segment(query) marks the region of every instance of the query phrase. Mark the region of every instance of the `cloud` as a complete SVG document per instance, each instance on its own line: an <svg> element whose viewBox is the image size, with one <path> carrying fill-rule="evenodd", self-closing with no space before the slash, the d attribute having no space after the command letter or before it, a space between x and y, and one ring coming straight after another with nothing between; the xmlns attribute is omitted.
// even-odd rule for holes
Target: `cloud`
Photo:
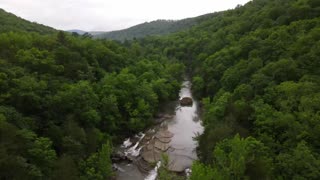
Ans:
<svg viewBox="0 0 320 180"><path fill-rule="evenodd" d="M69 29L94 30L101 30L108 31L126 28L137 24L158 19L181 19L200 15L212 12L234 8L237 4L243 4L249 1L249 0L173 0L105 0L0 0L0 7L19 16L28 20L33 21L60 29L65 30Z"/></svg>

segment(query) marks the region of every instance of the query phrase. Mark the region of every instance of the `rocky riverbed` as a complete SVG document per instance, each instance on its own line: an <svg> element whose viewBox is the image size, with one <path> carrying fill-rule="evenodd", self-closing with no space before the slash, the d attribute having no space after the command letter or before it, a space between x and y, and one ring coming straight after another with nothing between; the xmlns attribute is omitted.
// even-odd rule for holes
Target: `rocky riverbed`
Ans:
<svg viewBox="0 0 320 180"><path fill-rule="evenodd" d="M197 101L193 99L190 89L191 85L189 81L185 81L180 92L180 100L190 98L191 102L187 106L183 106L180 101L171 102L166 106L162 107L164 112L160 114L154 119L157 125L153 128L125 140L121 146L117 149L117 153L113 158L119 162L114 164L114 168L117 169L117 179L122 180L148 180L155 179L157 175L157 168L161 165L160 161L163 153L167 154L169 158L169 170L175 172L182 172L191 167L193 161L197 159L197 156L195 150L197 144L193 139L196 135L202 133L203 129L198 111L198 105ZM174 112L169 112L173 110L174 108Z"/></svg>

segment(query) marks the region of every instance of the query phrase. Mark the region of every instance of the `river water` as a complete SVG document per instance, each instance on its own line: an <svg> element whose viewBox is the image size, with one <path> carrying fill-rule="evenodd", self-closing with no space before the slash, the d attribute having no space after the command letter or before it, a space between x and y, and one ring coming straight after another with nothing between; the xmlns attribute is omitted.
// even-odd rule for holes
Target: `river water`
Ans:
<svg viewBox="0 0 320 180"><path fill-rule="evenodd" d="M203 128L201 122L198 103L196 99L193 98L191 91L191 82L187 80L183 82L182 87L179 94L180 98L187 97L191 97L193 100L193 106L181 106L178 100L167 104L162 106L159 110L163 113L172 114L174 115L170 118L166 119L160 126L166 126L168 131L174 134L169 144L170 148L166 152L169 158L169 166L173 171L177 171L182 172L186 169L191 167L193 161L197 159L197 155L195 149L197 146L197 142L193 139L197 134L201 134L203 132ZM134 180L153 179L157 176L156 169L146 172L141 172L136 164L131 162L120 162L122 163L113 164L118 168L117 175L117 180ZM144 133L140 133L139 135L136 135L137 143L134 144L130 142L130 139L127 140L122 147L126 148L126 152L129 152L138 157L141 150L144 145L143 143ZM151 131L157 131L152 129Z"/></svg>

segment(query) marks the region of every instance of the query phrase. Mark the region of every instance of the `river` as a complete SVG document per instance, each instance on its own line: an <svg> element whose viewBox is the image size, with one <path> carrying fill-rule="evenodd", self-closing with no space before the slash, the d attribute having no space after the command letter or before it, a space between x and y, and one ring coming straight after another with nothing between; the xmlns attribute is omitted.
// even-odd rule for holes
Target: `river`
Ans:
<svg viewBox="0 0 320 180"><path fill-rule="evenodd" d="M197 159L197 155L195 149L197 146L197 142L193 139L197 134L201 134L203 130L199 113L199 108L197 100L193 98L191 91L191 81L185 80L179 93L180 99L184 97L190 97L194 100L192 106L180 106L179 100L163 105L159 110L164 114L173 114L170 116L165 116L168 118L159 125L143 133L141 133L125 141L121 148L128 157L133 160L133 162L125 161L113 165L118 169L117 174L117 180L132 180L155 179L157 174L155 169L147 171L142 171L140 165L137 161L141 161L141 154L145 153L150 145L150 142L154 141L155 137L157 137L157 133L171 135L170 138L166 137L162 139L169 142L161 146L169 158L169 166L172 171L180 172L191 167L193 161Z"/></svg>

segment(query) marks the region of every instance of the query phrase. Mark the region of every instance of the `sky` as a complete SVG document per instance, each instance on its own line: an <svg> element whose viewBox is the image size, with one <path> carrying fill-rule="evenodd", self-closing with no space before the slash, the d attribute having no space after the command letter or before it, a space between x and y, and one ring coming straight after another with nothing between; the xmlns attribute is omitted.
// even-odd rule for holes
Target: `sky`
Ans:
<svg viewBox="0 0 320 180"><path fill-rule="evenodd" d="M238 4L242 5L250 0L0 0L0 8L5 10L30 21L35 22L56 28L62 30L78 29L88 31L109 31L122 29L130 27L134 25L159 19L166 19L175 20L202 15L205 14L235 8Z"/></svg>

